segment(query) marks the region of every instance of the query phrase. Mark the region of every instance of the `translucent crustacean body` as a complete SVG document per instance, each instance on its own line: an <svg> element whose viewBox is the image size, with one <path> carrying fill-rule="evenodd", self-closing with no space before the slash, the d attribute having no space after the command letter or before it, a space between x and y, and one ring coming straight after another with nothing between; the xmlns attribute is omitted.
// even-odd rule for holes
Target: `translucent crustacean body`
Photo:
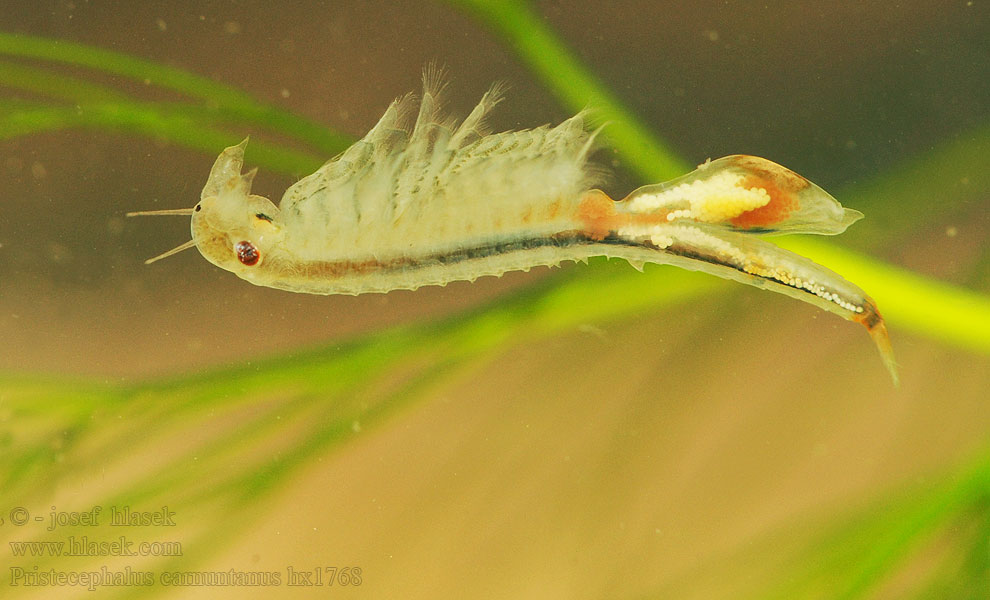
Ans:
<svg viewBox="0 0 990 600"><path fill-rule="evenodd" d="M581 113L556 126L489 134L483 120L500 99L500 88L494 86L462 123L441 114L437 97L443 88L438 71L428 69L415 120L416 101L409 95L395 101L365 137L286 191L279 206L249 192L256 170L241 174L246 141L222 151L194 208L133 213L191 215L192 240L150 261L195 246L212 263L258 285L314 294L355 294L410 289L601 256L623 258L638 268L644 263L673 264L787 294L864 325L869 330L896 382L896 370L884 322L874 302L858 287L828 269L762 239L759 234L790 233L838 234L861 216L800 175L765 159L737 154L709 162L670 182L642 187L617 202L595 188L603 171L588 162L594 139Z"/></svg>

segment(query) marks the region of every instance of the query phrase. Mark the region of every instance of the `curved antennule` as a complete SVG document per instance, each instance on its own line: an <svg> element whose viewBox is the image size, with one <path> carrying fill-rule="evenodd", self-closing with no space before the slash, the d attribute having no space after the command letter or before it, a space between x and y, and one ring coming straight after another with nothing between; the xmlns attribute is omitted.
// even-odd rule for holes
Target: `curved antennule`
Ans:
<svg viewBox="0 0 990 600"><path fill-rule="evenodd" d="M126 217L143 216L191 216L194 212L193 208L187 209L168 209L145 211L134 211L126 213ZM144 261L144 264L150 264L196 246L195 240L190 240L177 247Z"/></svg>
<svg viewBox="0 0 990 600"><path fill-rule="evenodd" d="M188 209L167 209L144 211L134 211L126 213L126 217L143 216L191 216L194 211L193 207Z"/></svg>
<svg viewBox="0 0 990 600"><path fill-rule="evenodd" d="M144 264L148 265L155 262L196 246L196 240L191 240L184 243L177 247L144 261Z"/></svg>

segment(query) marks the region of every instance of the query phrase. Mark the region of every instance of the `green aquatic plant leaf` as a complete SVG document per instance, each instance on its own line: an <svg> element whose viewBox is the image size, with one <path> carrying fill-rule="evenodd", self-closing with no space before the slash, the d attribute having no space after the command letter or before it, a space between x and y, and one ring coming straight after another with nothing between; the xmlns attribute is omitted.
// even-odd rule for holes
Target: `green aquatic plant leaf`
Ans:
<svg viewBox="0 0 990 600"><path fill-rule="evenodd" d="M67 106L31 105L19 102L15 105L0 103L0 140L45 132L58 131L71 128L84 128L131 133L162 139L205 153L214 153L215 149L237 144L243 135L215 127L216 118L200 107L179 104L147 103L119 101L108 103ZM283 173L297 175L315 170L323 161L313 155L255 138L251 144L249 157L252 163Z"/></svg>
<svg viewBox="0 0 990 600"><path fill-rule="evenodd" d="M874 251L893 245L931 222L932 218L941 215L960 220L960 226L966 222L966 211L986 203L986 190L990 188L990 169L986 169L981 157L990 155L990 122L939 141L929 151L901 162L867 180L852 185L842 190L843 202L867 212L867 217L843 234L843 240L860 249Z"/></svg>
<svg viewBox="0 0 990 600"><path fill-rule="evenodd" d="M180 513L191 514L211 505L221 507L186 544L195 549L175 558L161 559L160 570L184 570L209 559L236 539L237 524L249 520L282 484L320 455L391 418L402 410L507 345L523 343L582 325L637 312L645 305L674 304L700 295L722 283L697 274L659 267L640 273L612 261L590 275L600 286L588 286L583 277L568 277L557 285L543 284L514 297L438 323L424 323L367 336L340 347L304 352L260 362L127 386L103 386L74 382L41 384L27 377L0 377L5 407L18 413L22 431L33 420L46 420L50 426L21 442L11 453L20 458L0 466L0 475L7 483L0 497L42 502L47 490L32 484L43 471L51 485L107 465L91 457L150 456L143 472L92 502L101 506L168 504ZM195 439L179 452L151 458L157 447L168 447L174 437ZM625 278L633 279L642 297L618 293ZM126 425L109 429L91 426L113 415ZM84 534L87 530L79 528L37 538L57 540L69 533ZM76 389L75 400L57 400L64 386ZM218 424L205 435L192 436L206 421ZM66 402L61 419L52 419L51 407ZM274 454L258 454L253 448L284 447ZM38 561L41 568L53 565L56 559ZM196 480L190 480L190 465L195 465Z"/></svg>
<svg viewBox="0 0 990 600"><path fill-rule="evenodd" d="M48 61L81 67L120 76L148 85L168 89L205 102L207 106L225 112L243 122L269 128L310 144L324 155L333 155L352 141L348 137L278 107L262 103L241 90L186 71L130 55L65 40L59 40L27 35L0 32L0 55Z"/></svg>
<svg viewBox="0 0 990 600"><path fill-rule="evenodd" d="M912 560L945 542L938 536L954 529L964 529L967 522L977 521L981 530L987 526L990 515L985 509L990 499L990 455L984 454L933 484L913 487L826 526L826 530L786 565L787 579L753 594L752 598L777 599L823 597L850 600L872 597L877 588ZM978 561L972 568L961 572L951 557L943 560L943 568L950 570L957 579L952 583L984 586L989 573ZM963 545L984 546L986 538L975 535L962 537ZM932 577L932 585L939 585L937 577Z"/></svg>
<svg viewBox="0 0 990 600"><path fill-rule="evenodd" d="M48 46L59 46L59 51L45 51L41 39L0 33L0 54L52 59L93 68L101 68L100 58L106 61L107 71L137 78L144 76L150 87L152 75L158 77L166 88L205 99L204 103L182 102L149 102L132 99L122 91L39 66L0 61L0 85L18 94L40 99L10 99L0 102L0 140L68 128L87 128L121 131L155 137L212 155L220 148L238 143L247 131L261 126L281 136L292 138L298 131L301 121L290 113L244 100L245 95L220 84L204 85L195 76L177 77L178 70L169 68L162 74L150 63L95 49L95 53L72 54L77 45L62 46L50 40ZM329 135L315 135L319 156L268 143L258 136L249 151L249 159L263 167L295 176L310 172L323 163L327 152L337 153L350 143L350 138L327 131ZM203 95L210 91L228 90L216 98ZM315 141L304 136L299 140L303 143ZM322 129L310 123L306 130ZM53 104L41 99L60 101Z"/></svg>
<svg viewBox="0 0 990 600"><path fill-rule="evenodd" d="M159 560L157 568L187 568L203 564L234 542L287 482L329 452L398 416L402 410L513 347L585 326L672 307L715 291L730 293L736 288L707 276L659 266L639 273L618 262L594 261L591 268L570 270L505 300L442 321L392 329L341 345L178 377L121 385L0 375L0 447L8 458L0 466L0 500L43 505L54 486L72 482L98 504L170 502L183 514L201 514L183 557ZM79 101L79 107L48 106L32 101L0 104L0 138L71 127L91 127L159 137L212 153L236 139L217 123L242 126L252 123L326 151L342 142L319 127L252 100L248 94L173 68L82 45L0 33L0 54L76 65L152 83L206 101L205 105L137 102L94 84L69 91L56 90L41 68L0 64L9 84L25 92L63 101ZM815 597L823 578L832 582L828 590L847 598L863 598L902 564L928 535L986 504L990 460L982 456L973 468L962 470L956 481L927 494L913 495L892 511L876 510L884 519L857 517L791 563L787 588L771 587L782 597ZM687 167L603 88L522 2L450 1L489 21L573 110L590 102L603 107L599 117L613 122L609 140L642 175L656 181L682 173ZM990 304L985 296L906 272L828 244L797 240L784 243L868 284L895 325L981 353L989 353ZM320 159L274 144L252 144L252 162L293 173ZM865 192L878 197L897 193L896 181L883 179ZM124 589L119 597L147 595L145 590ZM129 459L141 462L137 473L128 473ZM102 488L94 483L108 477L113 484ZM925 169L936 182L940 171Z"/></svg>
<svg viewBox="0 0 990 600"><path fill-rule="evenodd" d="M127 101L127 95L111 88L82 79L42 68L23 65L7 61L0 61L0 83L3 87L50 99L80 104L88 104Z"/></svg>

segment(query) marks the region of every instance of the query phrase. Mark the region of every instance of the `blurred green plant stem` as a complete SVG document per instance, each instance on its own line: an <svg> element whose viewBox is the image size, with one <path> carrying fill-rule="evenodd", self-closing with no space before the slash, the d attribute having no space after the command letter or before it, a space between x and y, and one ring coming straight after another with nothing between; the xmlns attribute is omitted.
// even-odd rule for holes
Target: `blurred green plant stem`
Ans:
<svg viewBox="0 0 990 600"><path fill-rule="evenodd" d="M121 457L150 435L181 435L210 419L227 419L207 441L165 458L109 492L103 503L169 498L180 506L222 505L223 509L195 539L197 550L162 566L198 565L229 543L248 512L306 462L395 414L452 375L513 345L587 325L669 307L730 286L718 279L671 268L649 268L641 274L623 264L594 261L591 268L570 270L505 300L440 321L395 328L340 345L232 367L128 385L58 380L50 376L0 375L2 407L33 428L5 446L6 459L0 470L0 489L5 498L41 501L52 482L92 467L92 456ZM220 148L240 141L246 132L260 133L250 146L248 161L287 173L305 173L348 145L350 139L283 110L256 101L242 91L172 67L76 43L0 33L0 54L23 62L0 62L0 82L21 97L0 102L0 140L78 126L156 137L215 156ZM907 558L920 540L971 511L985 510L990 488L990 457L982 456L956 478L924 495L907 495L900 508L877 520L853 519L847 533L826 538L795 561L804 561L778 597L798 597L819 590L823 572L829 583L825 597L861 598ZM666 179L686 171L688 164L643 125L583 67L525 3L517 1L446 0L478 17L503 39L572 110L594 105L596 118L609 124L603 135L647 182ZM990 297L920 276L828 243L794 238L782 243L846 274L872 291L892 324L894 335L906 330L983 354L990 354ZM915 186L945 187L965 161L985 161L990 128L984 128L962 141L954 141L913 162L909 171L926 174ZM51 70L53 63L98 71L178 93L187 101L144 102L118 90ZM903 192L903 177L882 176L858 193L894 198ZM379 389L391 368L408 361L417 365L398 387ZM276 457L250 452L273 439L288 446ZM97 431L95 415L119 419L120 428ZM850 554L865 557L856 568L843 570ZM955 169L937 170L951 156ZM984 169L977 184L988 186ZM196 476L189 475L194 456Z"/></svg>

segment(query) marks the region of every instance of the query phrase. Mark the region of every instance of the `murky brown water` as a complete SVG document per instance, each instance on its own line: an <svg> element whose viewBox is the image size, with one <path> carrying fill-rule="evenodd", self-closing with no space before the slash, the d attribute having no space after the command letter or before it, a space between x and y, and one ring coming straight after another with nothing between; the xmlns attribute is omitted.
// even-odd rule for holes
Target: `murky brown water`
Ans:
<svg viewBox="0 0 990 600"><path fill-rule="evenodd" d="M414 409L306 470L232 550L212 562L217 569L343 559L366 566L369 597L442 597L455 588L466 597L634 597L669 589L677 598L733 597L718 568L746 572L737 556L758 539L786 548L810 535L803 527L946 469L981 448L990 429L990 413L979 397L990 383L988 360L892 330L905 385L895 392L861 329L761 291L737 290L729 296L568 335L490 359L428 394ZM355 298L306 296L252 287L190 252L147 267L140 261L189 238L186 220L124 220L127 210L192 206L214 157L136 136L86 130L0 140L0 371L75 374L129 380L248 360L445 314L484 302L548 276L546 270L436 288ZM763 155L794 168L832 191L854 185L987 122L990 110L986 8L976 3L826 3L622 2L611 4L541 2L537 9L583 59L636 113L691 161L738 152ZM500 43L470 19L443 4L427 2L314 2L300 9L264 2L56 3L54 8L7 0L0 30L74 40L144 57L212 77L352 135L362 135L394 97L418 88L421 67L435 58L449 67L451 109L465 114L494 79L508 80L512 87L493 124L504 129L558 121L568 114ZM944 216L933 198L932 222L876 255L985 290L987 215L986 193ZM276 199L294 179L262 170L255 191ZM619 164L609 187L623 192L640 183ZM243 590L211 590L210 597L242 597ZM154 98L154 92L125 82L123 87Z"/></svg>

